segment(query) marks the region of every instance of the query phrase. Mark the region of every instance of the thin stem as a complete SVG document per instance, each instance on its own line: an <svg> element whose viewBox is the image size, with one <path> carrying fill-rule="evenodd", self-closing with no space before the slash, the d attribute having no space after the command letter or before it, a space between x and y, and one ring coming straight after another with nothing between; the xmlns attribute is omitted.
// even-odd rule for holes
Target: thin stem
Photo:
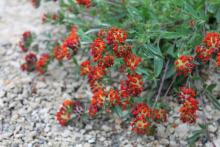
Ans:
<svg viewBox="0 0 220 147"><path fill-rule="evenodd" d="M164 97L168 97L167 96L174 83L177 77L176 73L172 80L169 86L164 95Z"/></svg>
<svg viewBox="0 0 220 147"><path fill-rule="evenodd" d="M169 62L171 60L168 60L165 66L164 72L162 78L158 91L156 97L153 107L154 109L156 105L161 94L162 89L164 84L165 79L168 68Z"/></svg>

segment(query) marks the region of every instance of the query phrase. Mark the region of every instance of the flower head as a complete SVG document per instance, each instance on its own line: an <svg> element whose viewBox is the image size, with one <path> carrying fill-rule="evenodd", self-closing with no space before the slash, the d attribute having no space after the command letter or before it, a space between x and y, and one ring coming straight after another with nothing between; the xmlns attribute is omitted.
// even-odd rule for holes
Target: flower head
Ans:
<svg viewBox="0 0 220 147"><path fill-rule="evenodd" d="M91 105L94 105L99 107L103 106L104 102L106 99L106 94L103 89L99 89L99 90L96 91L98 92L95 92L91 100Z"/></svg>
<svg viewBox="0 0 220 147"><path fill-rule="evenodd" d="M194 89L185 87L180 87L179 89L180 91L178 95L178 96L180 99L181 100L185 100L191 97L195 97L196 95L196 93Z"/></svg>
<svg viewBox="0 0 220 147"><path fill-rule="evenodd" d="M220 51L217 55L216 62L216 64L219 68L220 66Z"/></svg>
<svg viewBox="0 0 220 147"><path fill-rule="evenodd" d="M124 59L128 67L133 71L135 70L141 61L141 58L136 56L133 54L131 54L131 55L127 57Z"/></svg>
<svg viewBox="0 0 220 147"><path fill-rule="evenodd" d="M56 114L56 117L57 121L61 124L59 125L65 126L69 124L70 122L74 122L73 118L74 119L78 119L75 121L78 121L79 120L81 115L84 111L84 110L81 103L77 101L67 100L66 99L63 103L63 104L59 110Z"/></svg>
<svg viewBox="0 0 220 147"><path fill-rule="evenodd" d="M98 38L96 38L91 45L90 49L91 51L92 56L93 54L93 58L94 62L98 61L103 55L104 50L106 46L104 41L102 39Z"/></svg>
<svg viewBox="0 0 220 147"><path fill-rule="evenodd" d="M110 28L108 32L107 39L109 44L114 43L124 43L127 38L127 33L123 30L119 28Z"/></svg>
<svg viewBox="0 0 220 147"><path fill-rule="evenodd" d="M183 55L181 56L177 59L176 59L175 63L175 67L178 75L182 75L186 76L193 71L193 70L195 66L195 64L193 62L193 58L194 57L190 56Z"/></svg>
<svg viewBox="0 0 220 147"><path fill-rule="evenodd" d="M53 49L53 53L56 60L57 59L59 61L60 61L64 58L64 54L63 56L61 48L58 44L57 47L56 45Z"/></svg>
<svg viewBox="0 0 220 147"><path fill-rule="evenodd" d="M109 94L108 92L108 97L111 105L113 106L117 105L121 105L121 101L120 96L118 91L113 89L110 89Z"/></svg>
<svg viewBox="0 0 220 147"><path fill-rule="evenodd" d="M220 34L215 32L208 32L204 38L203 41L208 47L215 48L219 48L220 44Z"/></svg>
<svg viewBox="0 0 220 147"><path fill-rule="evenodd" d="M25 58L25 63L21 65L21 70L24 71L30 72L35 70L37 59L37 58L36 54L32 53L30 53L26 55Z"/></svg>
<svg viewBox="0 0 220 147"><path fill-rule="evenodd" d="M67 59L71 59L72 56L77 53L77 51L80 45L79 38L77 32L77 27L75 26L73 26L69 35L64 41L61 47L63 56L67 57Z"/></svg>
<svg viewBox="0 0 220 147"><path fill-rule="evenodd" d="M91 72L91 68L92 68L90 64L90 61L89 60L85 60L85 61L81 63L81 66L80 73L81 71L80 75L86 75L90 73Z"/></svg>
<svg viewBox="0 0 220 147"><path fill-rule="evenodd" d="M139 117L137 117L132 120L130 124L132 127L132 131L136 133L137 134L143 135L145 134L149 134L151 126L151 123L146 120L146 119L141 116Z"/></svg>
<svg viewBox="0 0 220 147"><path fill-rule="evenodd" d="M48 64L50 59L50 55L48 54L42 54L38 61L36 63L36 70L40 73L42 74L45 73L47 65Z"/></svg>
<svg viewBox="0 0 220 147"><path fill-rule="evenodd" d="M114 57L110 55L108 55L104 56L104 57L100 59L98 63L99 67L106 68L111 67L114 63Z"/></svg>
<svg viewBox="0 0 220 147"><path fill-rule="evenodd" d="M189 97L183 104L181 108L179 109L180 115L180 119L182 122L192 124L196 122L197 115L196 113L198 110L198 101L195 99L191 97Z"/></svg>
<svg viewBox="0 0 220 147"><path fill-rule="evenodd" d="M130 73L127 77L128 79L126 81L127 89L127 93L128 91L129 95L134 96L138 96L143 90L143 84L144 84L142 80L142 77L138 74L137 73L130 75Z"/></svg>
<svg viewBox="0 0 220 147"><path fill-rule="evenodd" d="M213 48L209 48L209 49L203 46L196 46L195 51L197 53L196 57L202 61L204 63L205 63L210 60L210 59L215 51L215 49Z"/></svg>
<svg viewBox="0 0 220 147"><path fill-rule="evenodd" d="M91 0L76 0L76 1L79 5L83 5L88 8L88 6L89 8L91 4Z"/></svg>
<svg viewBox="0 0 220 147"><path fill-rule="evenodd" d="M114 43L113 45L113 49L115 56L120 58L121 57L125 58L131 55L132 52L131 47L129 44L120 44Z"/></svg>

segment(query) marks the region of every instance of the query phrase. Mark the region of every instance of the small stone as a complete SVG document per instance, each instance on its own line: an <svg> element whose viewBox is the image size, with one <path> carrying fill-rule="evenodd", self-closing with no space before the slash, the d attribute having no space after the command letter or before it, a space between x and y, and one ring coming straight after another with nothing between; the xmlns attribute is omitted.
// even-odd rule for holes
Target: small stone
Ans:
<svg viewBox="0 0 220 147"><path fill-rule="evenodd" d="M96 138L90 138L88 141L88 143L93 144L96 142Z"/></svg>
<svg viewBox="0 0 220 147"><path fill-rule="evenodd" d="M213 133L217 131L218 127L215 125L213 124L208 126L208 130Z"/></svg>
<svg viewBox="0 0 220 147"><path fill-rule="evenodd" d="M91 144L87 143L85 143L84 142L83 147L91 147Z"/></svg>
<svg viewBox="0 0 220 147"><path fill-rule="evenodd" d="M47 87L47 86L44 82L38 81L36 85L36 88L39 89L43 89Z"/></svg>
<svg viewBox="0 0 220 147"><path fill-rule="evenodd" d="M169 144L169 140L165 139L161 139L160 142L160 143L164 145L168 145Z"/></svg>
<svg viewBox="0 0 220 147"><path fill-rule="evenodd" d="M188 128L187 124L181 124L177 126L175 130L175 136L178 136L182 138L186 138L188 136L189 126Z"/></svg>
<svg viewBox="0 0 220 147"><path fill-rule="evenodd" d="M102 128L104 131L110 131L111 129L109 126L105 125L103 125Z"/></svg>

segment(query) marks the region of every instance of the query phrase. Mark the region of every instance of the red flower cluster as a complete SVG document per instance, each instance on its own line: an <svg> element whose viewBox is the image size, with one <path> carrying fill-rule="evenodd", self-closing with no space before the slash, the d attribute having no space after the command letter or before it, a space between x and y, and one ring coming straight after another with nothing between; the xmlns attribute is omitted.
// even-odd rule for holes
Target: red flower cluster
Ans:
<svg viewBox="0 0 220 147"><path fill-rule="evenodd" d="M70 100L65 100L63 103L63 104L59 110L56 114L56 118L60 125L65 126L69 124L70 122L74 122L74 119L78 119L75 121L78 121L80 119L81 115L82 114L84 110L81 103L79 102L74 101Z"/></svg>
<svg viewBox="0 0 220 147"><path fill-rule="evenodd" d="M193 60L194 60L192 56L181 55L175 62L175 67L178 75L182 75L186 76L192 72L195 66L194 62L193 64Z"/></svg>
<svg viewBox="0 0 220 147"><path fill-rule="evenodd" d="M117 43L115 44L120 43L124 43L127 38L127 34L124 30L117 28L112 28L110 29L109 29L107 37L108 44L110 44L114 43L112 44Z"/></svg>
<svg viewBox="0 0 220 147"><path fill-rule="evenodd" d="M37 59L37 58L36 54L32 53L30 53L26 55L25 58L25 64L24 62L21 66L21 69L24 71L30 72L35 70Z"/></svg>
<svg viewBox="0 0 220 147"><path fill-rule="evenodd" d="M208 32L204 38L203 41L207 46L208 47L216 49L220 47L220 34L215 32Z"/></svg>
<svg viewBox="0 0 220 147"><path fill-rule="evenodd" d="M167 120L167 114L166 110L162 109L151 109L147 104L143 103L138 103L140 104L136 104L131 111L131 113L135 118L131 121L132 131L133 131L138 134L149 134L153 128L153 125L151 125L155 123L166 122Z"/></svg>
<svg viewBox="0 0 220 147"><path fill-rule="evenodd" d="M187 98L179 110L180 114L180 119L183 123L187 123L192 124L196 122L197 117L198 117L196 113L198 110L198 101L192 97L188 97L190 98Z"/></svg>
<svg viewBox="0 0 220 147"><path fill-rule="evenodd" d="M34 8L38 8L40 5L41 0L30 0L31 3Z"/></svg>
<svg viewBox="0 0 220 147"><path fill-rule="evenodd" d="M180 99L183 104L179 110L180 114L180 118L182 122L191 124L196 122L197 115L196 114L196 113L198 109L198 101L193 97L196 97L196 93L194 89L185 87L181 87L180 89L180 93L178 95Z"/></svg>
<svg viewBox="0 0 220 147"><path fill-rule="evenodd" d="M101 30L98 34L98 38L94 39L94 40L90 47L90 52L92 55L92 60L87 60L81 63L81 75L83 76L87 75L90 86L93 93L94 94L91 100L91 105L89 111L89 115L93 116L101 109L103 105L107 104L109 106L114 106L118 105L125 109L128 104L131 97L140 95L143 89L143 84L142 77L135 72L135 70L141 61L141 58L133 54L130 45L126 43L127 34L124 30L117 28L111 28L108 30ZM104 87L106 82L102 81L105 76L109 73L107 69L114 65L115 58L123 58L124 60L123 65L128 68L133 72L127 75L127 80L120 82L123 83L120 90L115 89L110 87L111 88Z"/></svg>
<svg viewBox="0 0 220 147"><path fill-rule="evenodd" d="M69 35L64 41L61 47L61 51L60 53L61 55L59 56L66 57L67 59L71 59L73 55L77 53L77 51L80 45L79 38L77 33L77 29L76 26L73 26Z"/></svg>
<svg viewBox="0 0 220 147"><path fill-rule="evenodd" d="M144 84L142 80L142 77L136 73L132 75L128 75L127 78L126 82L124 84L122 81L120 88L121 86L121 91L122 95L126 97L131 96L136 96L140 95L140 94L143 90L143 84Z"/></svg>
<svg viewBox="0 0 220 147"><path fill-rule="evenodd" d="M91 3L91 0L76 0L76 1L79 5L83 5L87 7L87 8L90 7Z"/></svg>
<svg viewBox="0 0 220 147"><path fill-rule="evenodd" d="M19 46L20 48L23 52L27 52L29 47L30 47L30 46L32 42L32 35L30 31L27 31L22 34L22 38L19 42Z"/></svg>
<svg viewBox="0 0 220 147"><path fill-rule="evenodd" d="M58 14L53 13L55 14L45 13L44 13L41 18L42 23L45 23L51 20L55 21L59 18Z"/></svg>
<svg viewBox="0 0 220 147"><path fill-rule="evenodd" d="M217 66L220 67L220 51L217 55L216 62Z"/></svg>
<svg viewBox="0 0 220 147"><path fill-rule="evenodd" d="M195 51L197 54L196 53L196 58L200 59L203 63L204 63L208 62L211 58L213 54L215 51L215 49L213 48L207 48L203 46L196 46Z"/></svg>
<svg viewBox="0 0 220 147"><path fill-rule="evenodd" d="M185 100L189 98L190 97L196 97L196 93L194 89L185 87L181 87L179 88L180 92L178 94L178 98L179 96L180 100Z"/></svg>
<svg viewBox="0 0 220 147"><path fill-rule="evenodd" d="M46 69L47 66L50 60L50 55L45 53L46 54L42 54L38 61L36 63L36 70L41 74L45 73Z"/></svg>

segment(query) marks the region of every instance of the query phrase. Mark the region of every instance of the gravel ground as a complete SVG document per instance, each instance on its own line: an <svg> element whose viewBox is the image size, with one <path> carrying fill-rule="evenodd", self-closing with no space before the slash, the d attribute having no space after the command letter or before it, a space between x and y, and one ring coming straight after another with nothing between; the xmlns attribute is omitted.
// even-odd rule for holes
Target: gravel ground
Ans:
<svg viewBox="0 0 220 147"><path fill-rule="evenodd" d="M23 0L1 0L0 3L0 90L0 147L29 147L46 146L57 147L61 146L66 147L70 146L77 147L104 147L108 146L113 147L161 147L165 146L176 147L183 147L187 146L186 139L192 131L198 129L196 126L191 126L180 123L177 112L178 108L177 104L171 104L173 109L170 116L167 124L158 127L158 133L155 137L139 136L132 134L130 130L115 120L113 116L106 116L90 121L84 128L66 127L59 126L54 118L57 109L64 99L68 98L88 96L91 95L86 84L76 92L74 91L82 84L78 77L74 76L74 65L65 62L65 66L57 68L59 66L55 62L51 64L48 72L45 76L41 76L34 74L21 73L20 68L24 55L18 50L17 43L21 35L25 30L30 30L38 34L51 29L51 26L41 24L40 17L42 13L48 11L48 6L54 4L48 3L37 9L32 8L30 4ZM213 123L209 126L210 135L217 147L220 147L220 112L215 109L209 104L204 109L207 114L208 120ZM205 138L197 143L197 146L213 146Z"/></svg>

